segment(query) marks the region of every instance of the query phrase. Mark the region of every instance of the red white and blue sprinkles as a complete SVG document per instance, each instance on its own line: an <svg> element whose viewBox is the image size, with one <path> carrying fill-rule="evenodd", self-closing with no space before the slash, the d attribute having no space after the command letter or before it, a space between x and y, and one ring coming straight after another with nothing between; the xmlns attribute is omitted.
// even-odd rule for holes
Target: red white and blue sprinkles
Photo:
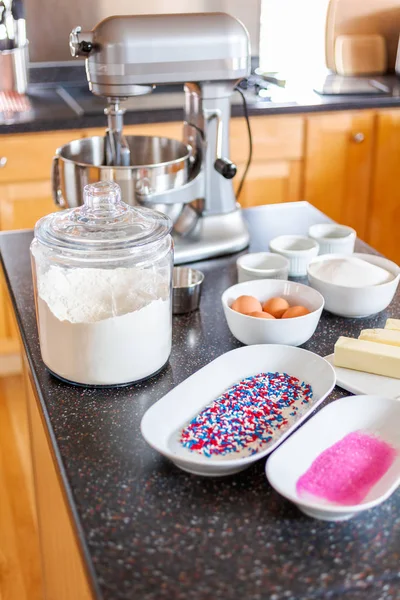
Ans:
<svg viewBox="0 0 400 600"><path fill-rule="evenodd" d="M312 387L296 378L285 373L267 372L248 377L231 387L209 405L186 425L181 433L180 442L185 448L210 458L238 453L242 456L250 456L261 450L269 443L282 434L282 431L304 406L308 405L313 396Z"/></svg>

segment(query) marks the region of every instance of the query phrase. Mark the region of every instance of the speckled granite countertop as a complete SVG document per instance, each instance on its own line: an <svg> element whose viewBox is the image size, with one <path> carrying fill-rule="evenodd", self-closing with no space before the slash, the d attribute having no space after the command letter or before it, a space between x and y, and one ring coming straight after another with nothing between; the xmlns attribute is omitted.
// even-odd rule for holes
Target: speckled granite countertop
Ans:
<svg viewBox="0 0 400 600"><path fill-rule="evenodd" d="M146 409L178 383L219 355L240 345L230 334L224 319L220 302L220 293L236 281L235 255L197 264L206 274L200 312L174 318L173 348L170 363L162 373L150 381L131 388L103 390L79 388L62 383L49 375L41 361L36 327L28 248L32 237L32 232L0 234L2 258L28 357L61 473L77 524L89 572L97 597L107 600L237 600L307 600L323 598L345 598L351 600L395 600L400 598L400 490L382 505L347 522L327 523L309 519L271 489L264 476L264 459L237 475L220 479L198 478L179 470L146 445L140 434L140 420ZM305 203L248 209L246 213L252 236L251 250L266 249L270 238L283 233L305 233L310 224L327 220L322 214ZM304 347L323 355L331 353L338 334L356 335L362 327L382 326L388 316L400 317L400 297L399 293L391 306L377 317L361 320L345 320L325 313L314 336ZM344 395L337 387L325 403ZM371 251L367 246L358 242L358 250Z"/></svg>

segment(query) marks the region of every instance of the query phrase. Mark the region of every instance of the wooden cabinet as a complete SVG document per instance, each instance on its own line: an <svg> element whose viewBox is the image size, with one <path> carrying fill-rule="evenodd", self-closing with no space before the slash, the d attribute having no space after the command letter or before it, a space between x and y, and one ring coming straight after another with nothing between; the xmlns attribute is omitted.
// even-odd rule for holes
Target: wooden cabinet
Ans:
<svg viewBox="0 0 400 600"><path fill-rule="evenodd" d="M287 160L285 161L270 161L266 163L253 163L250 168L239 199L240 203L243 207L248 207L274 203L297 201L301 200L302 165L302 161L298 160ZM236 191L241 177L244 170L244 165L239 164L237 178L235 184Z"/></svg>
<svg viewBox="0 0 400 600"><path fill-rule="evenodd" d="M253 158L239 200L243 207L301 200L302 192L302 164L304 141L304 120L302 116L278 117L269 117L262 116L251 118L251 126L253 142ZM244 119L232 119L231 124L231 158L238 166L238 173L235 179L235 189L237 190L248 158L249 148L247 127Z"/></svg>
<svg viewBox="0 0 400 600"><path fill-rule="evenodd" d="M12 183L0 185L0 226L2 230L28 229L33 228L38 219L47 214L56 210L51 193L51 185L49 180L45 181L37 181L17 183Z"/></svg>
<svg viewBox="0 0 400 600"><path fill-rule="evenodd" d="M374 166L372 174L371 201L367 232L367 239L370 244L391 259L400 264L400 138L400 109L380 111L377 116L376 143L374 157Z"/></svg>
<svg viewBox="0 0 400 600"><path fill-rule="evenodd" d="M344 112L313 115L307 118L304 187L304 198L336 221L354 227L362 239L366 238L369 215L369 202L373 162L375 113L371 111L350 111Z"/></svg>
<svg viewBox="0 0 400 600"><path fill-rule="evenodd" d="M93 598L89 585L87 575L84 569L81 553L77 540L78 536L73 525L69 507L64 495L64 491L59 480L59 474L47 436L46 427L43 423L43 418L35 392L29 376L29 368L24 355L24 375L29 419L36 505L44 591L43 597L49 600L89 600Z"/></svg>
<svg viewBox="0 0 400 600"><path fill-rule="evenodd" d="M23 359L23 375L0 379L0 524L1 538L0 561L0 598L4 600L90 600L94 598L89 582L85 564L74 523L51 445L48 439L48 432L31 377L25 353Z"/></svg>
<svg viewBox="0 0 400 600"><path fill-rule="evenodd" d="M5 183L18 183L24 181L41 181L50 179L51 161L57 148L65 144L74 139L82 137L82 130L69 130L65 131L44 133L13 134L1 136L0 141L0 159L2 167L0 170L0 184Z"/></svg>

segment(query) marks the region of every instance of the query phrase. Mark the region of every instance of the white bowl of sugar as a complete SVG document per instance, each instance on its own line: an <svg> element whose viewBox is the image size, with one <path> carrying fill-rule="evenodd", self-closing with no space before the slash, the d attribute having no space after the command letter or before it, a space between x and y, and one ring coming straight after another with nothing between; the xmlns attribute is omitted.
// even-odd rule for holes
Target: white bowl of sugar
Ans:
<svg viewBox="0 0 400 600"><path fill-rule="evenodd" d="M350 256L335 254L322 255L313 260L308 267L308 277L310 286L320 292L325 300L325 309L330 312L339 316L352 318L365 317L375 314L385 309L391 302L396 292L400 276L400 267L393 262L380 256L360 253L356 253Z"/></svg>

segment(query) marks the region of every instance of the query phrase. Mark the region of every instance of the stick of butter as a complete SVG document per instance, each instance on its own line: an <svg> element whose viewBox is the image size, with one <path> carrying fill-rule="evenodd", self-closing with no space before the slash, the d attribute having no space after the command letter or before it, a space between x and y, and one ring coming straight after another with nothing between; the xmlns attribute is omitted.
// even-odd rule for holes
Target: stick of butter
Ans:
<svg viewBox="0 0 400 600"><path fill-rule="evenodd" d="M335 345L334 352L334 362L335 366L396 378L400 379L400 347L396 347L391 345L351 338L344 337L340 337Z"/></svg>
<svg viewBox="0 0 400 600"><path fill-rule="evenodd" d="M400 319L393 319L389 318L386 322L385 329L394 330L399 330L400 332Z"/></svg>
<svg viewBox="0 0 400 600"><path fill-rule="evenodd" d="M365 329L367 330L362 330L359 336L359 339L368 341L391 345L400 347L400 330L382 329Z"/></svg>

